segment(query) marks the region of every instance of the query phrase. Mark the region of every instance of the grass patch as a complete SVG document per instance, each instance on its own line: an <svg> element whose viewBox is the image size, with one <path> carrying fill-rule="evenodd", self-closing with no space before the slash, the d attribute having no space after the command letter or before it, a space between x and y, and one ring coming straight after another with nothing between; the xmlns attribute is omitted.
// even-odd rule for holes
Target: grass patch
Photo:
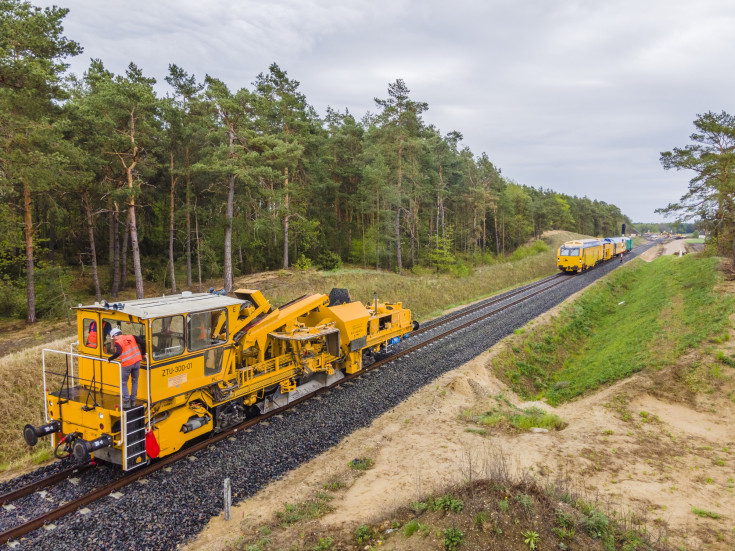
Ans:
<svg viewBox="0 0 735 551"><path fill-rule="evenodd" d="M705 518L718 519L722 516L718 513L694 507L692 507L692 512L696 515L700 517Z"/></svg>
<svg viewBox="0 0 735 551"><path fill-rule="evenodd" d="M370 458L364 457L366 458L357 458L349 462L349 467L354 471L365 471L369 469L374 465L374 461Z"/></svg>
<svg viewBox="0 0 735 551"><path fill-rule="evenodd" d="M614 272L585 292L578 300L564 308L558 317L542 327L535 327L517 338L493 361L494 371L525 399L545 398L553 405L567 401L587 391L629 376L649 366L654 369L668 365L705 339L721 335L733 310L733 297L715 292L715 286L721 279L717 258L700 258L690 255L684 258L662 257L651 263L636 262Z"/></svg>
<svg viewBox="0 0 735 551"><path fill-rule="evenodd" d="M521 409L507 402L481 414L475 414L466 411L463 416L467 420L485 426L492 427L511 428L521 431L527 431L533 428L544 428L550 430L560 430L567 426L565 422L555 414L550 414L537 406ZM467 428L466 431L481 434L483 429Z"/></svg>
<svg viewBox="0 0 735 551"><path fill-rule="evenodd" d="M284 510L277 513L277 518L280 523L284 525L290 525L309 520L320 518L333 510L333 507L329 503L333 498L333 496L324 492L319 492L315 498L296 504L284 504Z"/></svg>

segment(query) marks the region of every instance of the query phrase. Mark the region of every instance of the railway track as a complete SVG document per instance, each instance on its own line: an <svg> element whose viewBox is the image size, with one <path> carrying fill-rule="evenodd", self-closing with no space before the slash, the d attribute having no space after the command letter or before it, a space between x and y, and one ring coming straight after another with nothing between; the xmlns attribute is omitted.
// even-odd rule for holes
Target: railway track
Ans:
<svg viewBox="0 0 735 551"><path fill-rule="evenodd" d="M318 390L285 406L217 434L184 450L127 474L102 487L96 488L75 499L0 533L0 544L16 541L29 533L96 501L179 461L240 432L249 430L256 425L273 417L280 416L287 410L318 395L329 392L336 387L428 346L453 334L468 328L501 312L575 279L575 276L554 275L497 296L491 297L443 317L412 333L411 338L401 343L400 349L389 356L376 361L356 374L346 376L332 385ZM0 504L5 505L65 479L84 472L77 466L1 496ZM83 467L85 472L92 467L88 465Z"/></svg>

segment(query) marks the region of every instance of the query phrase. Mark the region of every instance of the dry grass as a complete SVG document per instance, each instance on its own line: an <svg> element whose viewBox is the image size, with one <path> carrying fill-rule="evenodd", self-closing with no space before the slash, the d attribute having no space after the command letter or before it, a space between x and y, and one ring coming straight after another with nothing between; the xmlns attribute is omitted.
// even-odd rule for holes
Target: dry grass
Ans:
<svg viewBox="0 0 735 551"><path fill-rule="evenodd" d="M580 236L567 232L557 232L543 239L550 248L545 252L516 261L476 267L470 275L461 278L445 274L403 272L403 276L392 272L355 268L350 268L329 272L321 272L314 270L303 272L278 272L276 277L255 280L252 276L236 279L235 287L257 286L275 307L306 293L320 292L327 293L334 287L349 289L353 300L372 302L374 292L378 293L379 299L387 301L403 301L404 306L411 309L415 319L422 320L429 319L452 307L481 299L517 285L556 273L556 250L560 244Z"/></svg>
<svg viewBox="0 0 735 551"><path fill-rule="evenodd" d="M68 351L70 343L76 339L67 337L10 354L0 358L0 432L0 471L18 468L45 461L51 457L50 448L42 443L31 450L22 439L22 429L28 422L37 425L44 421L41 355L44 348Z"/></svg>

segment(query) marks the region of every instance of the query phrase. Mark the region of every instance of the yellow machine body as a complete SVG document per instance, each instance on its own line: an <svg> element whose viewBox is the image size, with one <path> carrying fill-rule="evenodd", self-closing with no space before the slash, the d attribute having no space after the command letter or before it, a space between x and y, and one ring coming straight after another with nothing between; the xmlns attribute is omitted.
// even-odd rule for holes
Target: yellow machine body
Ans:
<svg viewBox="0 0 735 551"><path fill-rule="evenodd" d="M569 272L580 272L593 267L604 260L603 251L603 245L602 241L595 239L585 239L566 242L558 249L557 256L557 266L559 270Z"/></svg>
<svg viewBox="0 0 735 551"><path fill-rule="evenodd" d="M414 328L411 313L399 303L366 305L348 300L331 305L329 296L320 294L306 295L274 310L259 290L240 289L233 298L216 294L185 294L131 301L124 304L80 306L77 310L78 352L70 355L65 368L48 368L44 357L47 423L60 423L60 430L52 435L54 446L67 437L89 442L110 437L112 444L94 450L95 457L122 465L126 471L148 460L143 446L155 439L161 457L178 451L186 442L213 431L220 431L247 418L281 406L313 389L363 369L363 354L371 354L400 341ZM107 361L115 350L109 334L112 327L145 340L135 407L126 411L122 399L120 363Z"/></svg>

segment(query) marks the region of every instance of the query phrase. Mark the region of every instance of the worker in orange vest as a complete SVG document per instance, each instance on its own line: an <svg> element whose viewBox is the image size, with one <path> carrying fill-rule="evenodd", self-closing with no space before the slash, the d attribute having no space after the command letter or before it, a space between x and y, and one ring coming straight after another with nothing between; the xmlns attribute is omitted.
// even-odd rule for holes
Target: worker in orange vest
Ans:
<svg viewBox="0 0 735 551"><path fill-rule="evenodd" d="M97 325L96 321L91 321L89 328L89 331L85 345L86 346L92 348L97 348ZM109 322L103 322L103 337L110 333L111 330Z"/></svg>
<svg viewBox="0 0 735 551"><path fill-rule="evenodd" d="M89 331L85 345L86 346L92 348L97 348L97 326L96 321L92 321L89 327Z"/></svg>
<svg viewBox="0 0 735 551"><path fill-rule="evenodd" d="M123 400L123 409L129 409L135 406L137 394L140 366L142 359L142 355L141 350L145 351L145 340L141 337L133 335L123 335L121 330L116 327L111 330L110 335L115 346L115 353L109 358L110 362L119 358L122 367L121 374L121 389ZM131 385L130 392L128 392L128 380L131 379Z"/></svg>

